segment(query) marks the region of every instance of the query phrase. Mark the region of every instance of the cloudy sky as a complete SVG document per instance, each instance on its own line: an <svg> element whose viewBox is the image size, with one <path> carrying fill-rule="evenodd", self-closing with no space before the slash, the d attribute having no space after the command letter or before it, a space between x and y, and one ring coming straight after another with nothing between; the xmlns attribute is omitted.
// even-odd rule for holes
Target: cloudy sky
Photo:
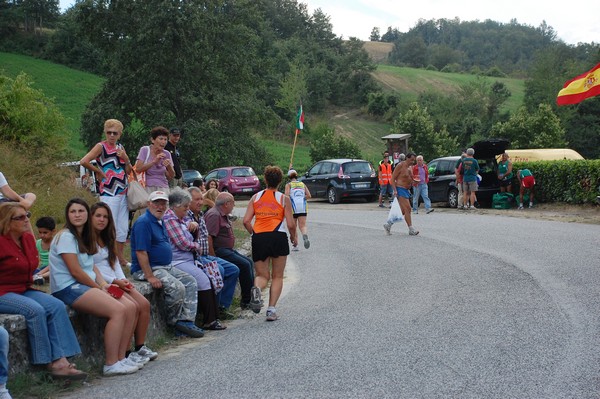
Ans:
<svg viewBox="0 0 600 399"><path fill-rule="evenodd" d="M419 0L413 1L391 0L299 0L308 5L310 13L318 7L331 18L334 33L345 38L352 36L367 41L373 27L379 27L381 34L385 33L390 26L406 33L420 19L430 20L444 18L451 19L458 17L461 21L484 20L489 19L507 24L512 19L516 19L518 23L537 27L544 21L553 28L559 38L570 44L600 42L600 26L597 11L597 2L589 0L562 2L554 2L546 0ZM61 9L65 9L73 4L75 0L60 0Z"/></svg>

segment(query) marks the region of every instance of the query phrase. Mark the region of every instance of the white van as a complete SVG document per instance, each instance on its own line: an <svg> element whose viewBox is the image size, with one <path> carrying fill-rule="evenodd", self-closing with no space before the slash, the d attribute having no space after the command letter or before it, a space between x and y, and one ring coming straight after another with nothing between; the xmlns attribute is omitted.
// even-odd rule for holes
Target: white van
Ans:
<svg viewBox="0 0 600 399"><path fill-rule="evenodd" d="M512 162L530 162L537 161L560 160L583 160L584 158L577 152L571 149L507 149L506 152L509 156Z"/></svg>

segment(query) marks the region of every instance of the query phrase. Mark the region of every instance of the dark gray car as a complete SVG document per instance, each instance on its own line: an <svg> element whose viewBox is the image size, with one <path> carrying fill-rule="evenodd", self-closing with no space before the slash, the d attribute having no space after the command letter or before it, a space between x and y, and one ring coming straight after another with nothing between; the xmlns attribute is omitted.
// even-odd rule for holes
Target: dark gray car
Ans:
<svg viewBox="0 0 600 399"><path fill-rule="evenodd" d="M503 153L509 146L510 142L504 139L489 139L477 142L472 147L475 151L474 157L478 161L480 168L481 181L478 189L477 196L478 202L491 203L493 195L500 191L500 183L497 177L498 166L496 156ZM428 163L429 173L429 181L428 186L430 202L445 202L451 207L457 207L458 201L458 189L455 182L455 168L460 156L451 156L447 157L437 158Z"/></svg>
<svg viewBox="0 0 600 399"><path fill-rule="evenodd" d="M354 159L330 159L317 162L299 180L305 183L310 191L313 198L326 198L332 204L339 203L343 198L358 197L363 197L368 201L374 201L378 195L378 181L376 172L370 162L364 160Z"/></svg>

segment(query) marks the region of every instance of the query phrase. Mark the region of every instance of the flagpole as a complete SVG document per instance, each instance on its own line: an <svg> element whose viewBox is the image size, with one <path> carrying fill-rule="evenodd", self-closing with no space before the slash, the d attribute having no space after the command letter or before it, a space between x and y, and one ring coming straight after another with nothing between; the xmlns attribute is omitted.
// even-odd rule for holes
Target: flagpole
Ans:
<svg viewBox="0 0 600 399"><path fill-rule="evenodd" d="M296 129L296 133L295 135L294 142L293 146L290 160L290 164L288 170L292 169L293 164L293 160L295 149L296 144L297 140L298 133L298 129Z"/></svg>

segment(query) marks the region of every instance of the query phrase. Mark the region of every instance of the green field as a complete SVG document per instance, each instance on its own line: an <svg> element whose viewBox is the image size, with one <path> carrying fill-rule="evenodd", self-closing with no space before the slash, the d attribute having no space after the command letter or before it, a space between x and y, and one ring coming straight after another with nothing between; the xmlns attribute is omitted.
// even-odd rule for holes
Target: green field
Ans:
<svg viewBox="0 0 600 399"><path fill-rule="evenodd" d="M104 79L92 74L76 70L50 62L30 57L0 52L0 70L9 77L14 78L22 72L26 73L33 81L33 87L42 91L45 95L53 100L66 120L65 130L69 140L69 145L75 156L83 156L87 151L80 139L80 120L82 114L94 95L99 92Z"/></svg>
<svg viewBox="0 0 600 399"><path fill-rule="evenodd" d="M477 76L469 74L445 73L412 68L391 66L387 65L379 65L374 75L386 91L395 92L402 96L411 100L416 100L418 95L423 92L433 90L448 94L456 91L460 86L477 80ZM503 82L511 93L511 95L504 105L502 111L516 112L523 102L525 88L523 79L503 78L483 77L491 84L496 81Z"/></svg>

